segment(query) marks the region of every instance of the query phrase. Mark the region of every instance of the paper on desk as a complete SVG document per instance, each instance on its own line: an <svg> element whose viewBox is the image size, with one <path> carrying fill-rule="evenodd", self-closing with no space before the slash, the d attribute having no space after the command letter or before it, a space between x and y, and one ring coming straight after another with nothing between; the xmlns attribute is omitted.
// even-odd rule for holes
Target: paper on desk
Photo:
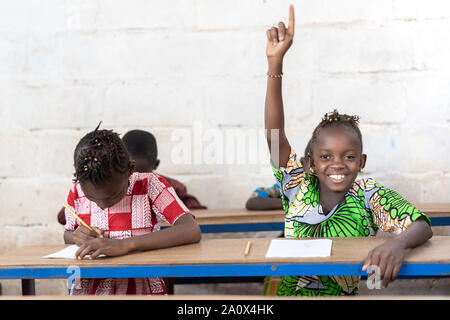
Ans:
<svg viewBox="0 0 450 320"><path fill-rule="evenodd" d="M44 256L44 258L60 258L75 259L75 254L79 247L76 245L71 245L55 253ZM101 257L105 257L104 253L98 256ZM86 255L85 258L90 258L90 255Z"/></svg>
<svg viewBox="0 0 450 320"><path fill-rule="evenodd" d="M328 239L300 240L275 239L271 241L271 242L268 250L266 254L266 258L275 257L281 257L285 258L294 257L327 257L331 255L332 240Z"/></svg>

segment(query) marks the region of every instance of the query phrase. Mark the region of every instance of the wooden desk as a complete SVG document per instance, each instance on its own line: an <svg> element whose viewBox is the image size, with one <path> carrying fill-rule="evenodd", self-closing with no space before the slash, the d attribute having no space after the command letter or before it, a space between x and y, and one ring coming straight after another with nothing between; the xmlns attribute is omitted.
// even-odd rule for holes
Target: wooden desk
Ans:
<svg viewBox="0 0 450 320"><path fill-rule="evenodd" d="M198 210L191 210L200 226L203 233L234 232L278 231L284 230L284 212L281 210L247 210L244 208L235 208L231 209L220 209ZM450 225L450 203L416 203L415 206L429 217L433 226L441 226ZM163 228L168 226L163 224Z"/></svg>
<svg viewBox="0 0 450 320"><path fill-rule="evenodd" d="M415 206L429 217L431 221L433 226L439 226L450 225L450 202L444 203L435 203L427 202L425 203L416 203Z"/></svg>
<svg viewBox="0 0 450 320"><path fill-rule="evenodd" d="M43 256L61 249L65 246L26 247L14 250L9 254L0 255L0 279L69 278L74 270L67 268L77 266L81 276L86 278L143 277L238 277L276 275L367 275L361 270L363 261L370 250L382 243L386 239L371 237L369 238L333 238L331 257L322 258L264 258L272 239L264 238L240 239L214 239L201 241L200 243L170 248L130 254L126 256L103 258L94 260L44 259ZM399 273L399 277L450 276L450 237L434 237L424 245L408 252ZM244 250L249 239L252 243L249 255L244 257ZM292 241L305 241L303 240L288 240Z"/></svg>

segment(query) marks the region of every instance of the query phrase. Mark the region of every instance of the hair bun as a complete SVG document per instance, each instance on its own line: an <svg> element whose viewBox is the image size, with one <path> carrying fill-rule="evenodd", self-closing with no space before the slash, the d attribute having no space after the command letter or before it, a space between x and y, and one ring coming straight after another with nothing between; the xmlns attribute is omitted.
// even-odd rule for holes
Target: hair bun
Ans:
<svg viewBox="0 0 450 320"><path fill-rule="evenodd" d="M325 114L322 118L322 122L333 123L331 122L344 121L353 122L358 125L359 117L360 116L354 115L340 114L337 109L335 109L331 112L329 112Z"/></svg>

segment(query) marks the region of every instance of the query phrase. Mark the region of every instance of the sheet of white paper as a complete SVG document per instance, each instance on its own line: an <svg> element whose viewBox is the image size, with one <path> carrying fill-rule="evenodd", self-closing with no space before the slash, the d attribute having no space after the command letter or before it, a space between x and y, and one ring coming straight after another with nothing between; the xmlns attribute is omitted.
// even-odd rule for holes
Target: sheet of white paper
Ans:
<svg viewBox="0 0 450 320"><path fill-rule="evenodd" d="M271 242L268 250L266 254L266 258L275 257L281 257L285 258L296 257L327 257L331 255L332 240L328 239L300 240L275 239L271 241Z"/></svg>
<svg viewBox="0 0 450 320"><path fill-rule="evenodd" d="M79 247L76 245L71 245L57 252L44 256L44 258L60 258L75 259L75 254ZM106 256L102 254L98 256L100 257L104 257ZM85 258L90 258L90 255L86 255Z"/></svg>

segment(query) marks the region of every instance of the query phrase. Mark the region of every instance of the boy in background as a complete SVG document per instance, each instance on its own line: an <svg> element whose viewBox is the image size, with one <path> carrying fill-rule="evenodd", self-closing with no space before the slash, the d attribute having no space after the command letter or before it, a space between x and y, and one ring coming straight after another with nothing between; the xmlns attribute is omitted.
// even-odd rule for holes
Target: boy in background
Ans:
<svg viewBox="0 0 450 320"><path fill-rule="evenodd" d="M157 144L155 137L149 132L141 130L131 130L124 135L122 139L130 155L131 159L135 161L135 172L152 172L156 170L160 163L160 160L158 159ZM200 204L196 197L188 193L186 186L177 180L158 174L166 179L171 186L175 189L177 195L189 210L198 209L206 209L208 208Z"/></svg>

